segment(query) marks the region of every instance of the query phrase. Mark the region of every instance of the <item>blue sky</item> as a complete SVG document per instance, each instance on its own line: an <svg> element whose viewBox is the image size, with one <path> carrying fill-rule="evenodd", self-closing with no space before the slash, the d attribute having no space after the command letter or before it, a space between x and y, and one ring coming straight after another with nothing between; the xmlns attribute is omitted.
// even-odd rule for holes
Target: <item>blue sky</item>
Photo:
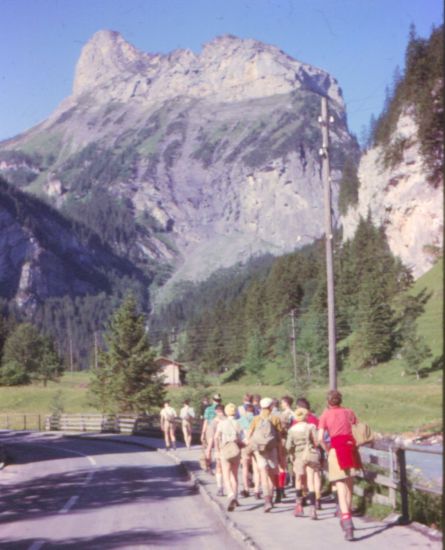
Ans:
<svg viewBox="0 0 445 550"><path fill-rule="evenodd" d="M359 137L363 126L368 124L371 114L379 115L383 104L386 86L390 85L396 65L402 68L410 22L414 23L420 36L428 37L433 24L437 26L443 22L442 0L0 0L1 41L0 50L0 139L11 137L31 127L47 117L64 97L71 93L75 65L83 45L98 29L115 29L142 51L165 53L178 48L189 48L198 52L203 44L218 35L229 33L245 38L254 38L277 46L296 59L327 70L340 82L346 103L350 129Z"/></svg>

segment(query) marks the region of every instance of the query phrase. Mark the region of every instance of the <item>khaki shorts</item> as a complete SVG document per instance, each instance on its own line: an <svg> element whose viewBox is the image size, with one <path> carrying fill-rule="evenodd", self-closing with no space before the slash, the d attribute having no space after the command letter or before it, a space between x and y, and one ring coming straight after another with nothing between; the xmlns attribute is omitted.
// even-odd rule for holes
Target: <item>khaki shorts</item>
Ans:
<svg viewBox="0 0 445 550"><path fill-rule="evenodd" d="M229 460L225 459L221 456L219 458L221 465L228 465L226 464L235 465L239 465L240 463L240 456L242 455L238 455L238 457Z"/></svg>
<svg viewBox="0 0 445 550"><path fill-rule="evenodd" d="M340 481L348 478L356 476L359 474L360 470L353 468L342 470L339 465L335 449L331 448L328 455L328 474L330 482Z"/></svg>
<svg viewBox="0 0 445 550"><path fill-rule="evenodd" d="M316 463L304 464L302 460L301 459L301 455L299 456L297 455L294 460L293 463L293 470L294 474L298 477L304 475L306 472L306 466L307 466L311 468L315 471L320 471L321 467L320 463Z"/></svg>
<svg viewBox="0 0 445 550"><path fill-rule="evenodd" d="M188 432L189 434L191 431L191 422L189 420L183 419L182 422L182 429Z"/></svg>
<svg viewBox="0 0 445 550"><path fill-rule="evenodd" d="M278 451L276 447L272 449L261 453L258 451L254 451L254 456L257 463L258 468L262 469L267 468L273 469L273 470L278 468Z"/></svg>

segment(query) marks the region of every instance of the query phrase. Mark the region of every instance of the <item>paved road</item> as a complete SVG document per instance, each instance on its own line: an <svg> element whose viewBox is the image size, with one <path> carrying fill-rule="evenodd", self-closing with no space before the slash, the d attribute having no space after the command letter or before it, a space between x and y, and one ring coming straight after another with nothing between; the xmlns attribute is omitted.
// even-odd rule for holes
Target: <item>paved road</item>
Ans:
<svg viewBox="0 0 445 550"><path fill-rule="evenodd" d="M197 549L204 548L214 550L239 548L212 511L204 502L183 470L161 454L135 446L118 444L108 441L87 441L42 434L2 434L0 439L7 444L8 450L13 456L13 463L0 472L0 548L10 550L71 549L104 550L114 548L166 548Z"/></svg>

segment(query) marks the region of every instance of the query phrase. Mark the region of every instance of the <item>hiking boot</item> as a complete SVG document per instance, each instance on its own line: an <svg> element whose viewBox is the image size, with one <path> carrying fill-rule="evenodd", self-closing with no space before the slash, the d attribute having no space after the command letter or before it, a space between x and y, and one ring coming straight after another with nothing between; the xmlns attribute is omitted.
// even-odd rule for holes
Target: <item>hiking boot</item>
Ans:
<svg viewBox="0 0 445 550"><path fill-rule="evenodd" d="M354 528L352 520L352 518L350 518L341 521L342 527L344 531L345 535L345 540L349 541L353 541L354 540L354 536L353 531L354 533Z"/></svg>
<svg viewBox="0 0 445 550"><path fill-rule="evenodd" d="M222 487L221 487L217 489L217 491L216 495L220 497L224 496L224 492Z"/></svg>
<svg viewBox="0 0 445 550"><path fill-rule="evenodd" d="M265 496L264 512L271 512L269 511L273 508L272 501L272 497L270 496Z"/></svg>
<svg viewBox="0 0 445 550"><path fill-rule="evenodd" d="M236 500L234 497L231 497L228 501L227 507L227 511L231 512L235 510L237 501Z"/></svg>
<svg viewBox="0 0 445 550"><path fill-rule="evenodd" d="M250 495L249 491L244 489L244 490L241 491L240 496L243 498L248 498Z"/></svg>
<svg viewBox="0 0 445 550"><path fill-rule="evenodd" d="M294 512L294 516L297 517L303 517L304 515L303 507L302 503L302 499L297 499L295 505Z"/></svg>
<svg viewBox="0 0 445 550"><path fill-rule="evenodd" d="M309 508L309 516L311 520L317 520L318 518L316 510L316 507L313 505L312 504Z"/></svg>

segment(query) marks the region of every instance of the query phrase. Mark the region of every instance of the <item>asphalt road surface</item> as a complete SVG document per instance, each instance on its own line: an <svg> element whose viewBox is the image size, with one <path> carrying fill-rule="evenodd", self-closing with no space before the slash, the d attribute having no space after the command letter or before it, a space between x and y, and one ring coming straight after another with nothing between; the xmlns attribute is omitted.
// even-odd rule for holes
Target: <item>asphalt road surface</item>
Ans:
<svg viewBox="0 0 445 550"><path fill-rule="evenodd" d="M13 462L0 472L0 548L9 550L72 549L101 550L123 548L154 548L209 549L214 550L239 549L238 543L233 539L196 491L183 470L159 453L138 447L105 441L88 441L43 434L1 433L0 440L5 443Z"/></svg>

